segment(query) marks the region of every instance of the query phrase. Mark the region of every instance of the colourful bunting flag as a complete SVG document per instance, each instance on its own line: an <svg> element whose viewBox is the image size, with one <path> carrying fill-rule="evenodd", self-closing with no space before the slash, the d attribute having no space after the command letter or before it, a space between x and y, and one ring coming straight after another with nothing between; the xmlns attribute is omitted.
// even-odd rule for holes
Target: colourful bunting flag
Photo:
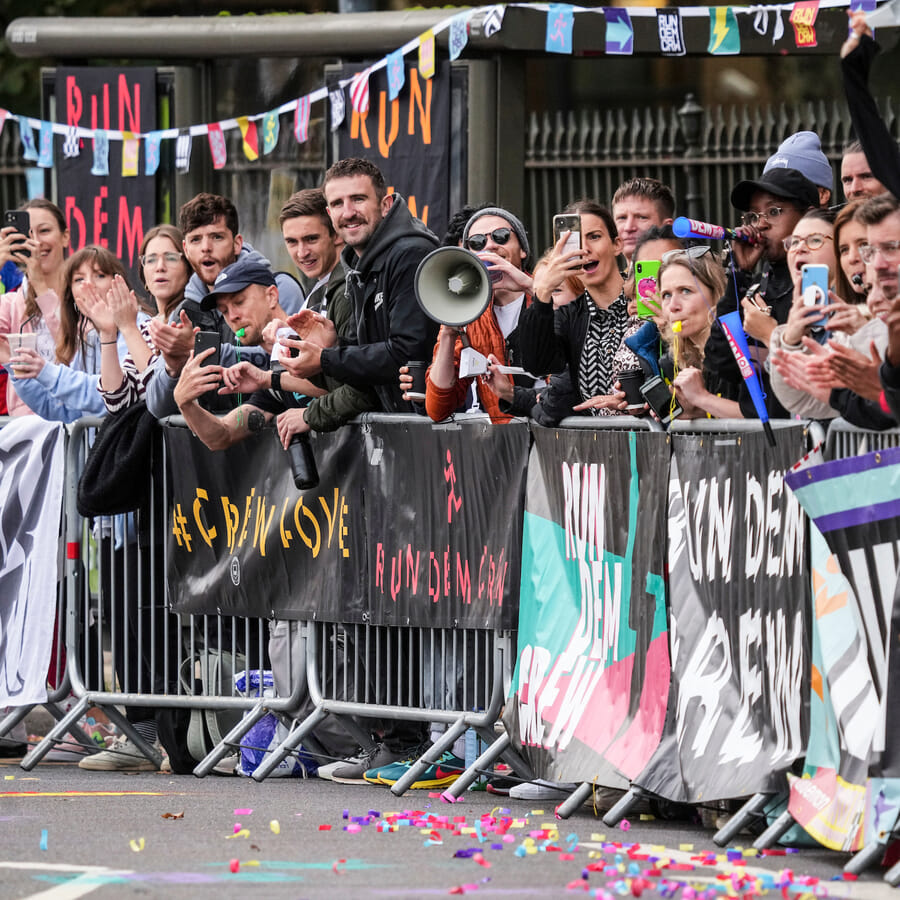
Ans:
<svg viewBox="0 0 900 900"><path fill-rule="evenodd" d="M574 21L574 11L571 5L550 3L548 10L546 24L545 49L548 53L572 54L572 37Z"/></svg>
<svg viewBox="0 0 900 900"><path fill-rule="evenodd" d="M138 174L139 162L139 149L140 141L136 138L132 132L123 131L122 166L122 177L136 177Z"/></svg>
<svg viewBox="0 0 900 900"><path fill-rule="evenodd" d="M280 118L277 112L273 111L269 111L264 115L263 122L263 153L268 154L273 151L277 145L280 131Z"/></svg>
<svg viewBox="0 0 900 900"><path fill-rule="evenodd" d="M713 7L709 8L710 16L710 35L708 47L708 52L714 55L735 55L740 53L740 36L738 24L733 8L729 7Z"/></svg>
<svg viewBox="0 0 900 900"><path fill-rule="evenodd" d="M40 124L39 139L39 155L37 161L38 166L44 168L52 168L53 164L53 127L51 122L42 121Z"/></svg>
<svg viewBox="0 0 900 900"><path fill-rule="evenodd" d="M3 129L4 125L9 113L6 109L0 108L0 134L2 134Z"/></svg>
<svg viewBox="0 0 900 900"><path fill-rule="evenodd" d="M450 60L456 60L461 54L467 43L468 37L468 13L462 13L455 16L450 22L448 40L448 45Z"/></svg>
<svg viewBox="0 0 900 900"><path fill-rule="evenodd" d="M208 139L214 167L216 170L224 168L227 160L227 150L223 132L219 123L213 123L208 125Z"/></svg>
<svg viewBox="0 0 900 900"><path fill-rule="evenodd" d="M36 145L34 135L31 126L23 117L19 117L19 122L20 138L23 149L23 160L35 162L38 157L38 149Z"/></svg>
<svg viewBox="0 0 900 900"><path fill-rule="evenodd" d="M750 9L754 12L754 18L753 25L754 29L759 35L764 36L767 34L768 30L770 8L766 6L757 6ZM784 24L782 19L780 10L776 7L771 7L774 18L774 26L772 38L773 47L782 37L784 32Z"/></svg>
<svg viewBox="0 0 900 900"><path fill-rule="evenodd" d="M189 170L192 146L192 137L189 129L182 129L176 139L175 158L176 171L185 175Z"/></svg>
<svg viewBox="0 0 900 900"><path fill-rule="evenodd" d="M366 113L369 108L369 77L370 71L368 68L353 76L350 88L351 104L353 109L358 113Z"/></svg>
<svg viewBox="0 0 900 900"><path fill-rule="evenodd" d="M633 39L634 33L628 9L621 8L603 7L606 24L605 47L607 55L633 55Z"/></svg>
<svg viewBox="0 0 900 900"><path fill-rule="evenodd" d="M72 125L68 127L66 135L63 144L63 153L65 158L77 158L80 154L80 142L77 131L77 126Z"/></svg>
<svg viewBox="0 0 900 900"><path fill-rule="evenodd" d="M310 103L309 94L298 99L295 111L294 136L298 143L304 143L308 138L308 134L310 114Z"/></svg>
<svg viewBox="0 0 900 900"><path fill-rule="evenodd" d="M329 91L329 100L331 112L331 131L333 132L337 130L344 120L346 112L346 103L343 88L339 87Z"/></svg>
<svg viewBox="0 0 900 900"><path fill-rule="evenodd" d="M663 55L670 56L676 56L685 55L686 51L683 35L681 12L678 8L657 9L657 21L660 50Z"/></svg>
<svg viewBox="0 0 900 900"><path fill-rule="evenodd" d="M505 11L505 7L501 5L496 5L489 8L483 19L482 28L485 37L489 38L501 30Z"/></svg>
<svg viewBox="0 0 900 900"><path fill-rule="evenodd" d="M420 75L426 79L432 78L435 73L436 63L435 36L433 30L430 29L423 33L420 39L418 59L418 67Z"/></svg>
<svg viewBox="0 0 900 900"><path fill-rule="evenodd" d="M104 177L109 175L109 142L108 137L105 131L99 130L94 132L93 143L93 162L91 172L94 176L100 176Z"/></svg>
<svg viewBox="0 0 900 900"><path fill-rule="evenodd" d="M145 135L144 141L145 175L152 176L156 174L160 163L161 154L160 150L161 146L162 133L159 131L154 131Z"/></svg>
<svg viewBox="0 0 900 900"><path fill-rule="evenodd" d="M405 83L405 67L402 49L392 52L387 56L386 61L389 100L392 101L397 98Z"/></svg>
<svg viewBox="0 0 900 900"><path fill-rule="evenodd" d="M259 157L258 138L257 127L255 122L249 120L247 116L237 117L237 121L242 137L242 143L243 151L247 159L251 161L256 161Z"/></svg>
<svg viewBox="0 0 900 900"><path fill-rule="evenodd" d="M798 48L817 47L817 40L815 25L819 4L818 0L801 0L795 3L789 19L794 28L796 45Z"/></svg>

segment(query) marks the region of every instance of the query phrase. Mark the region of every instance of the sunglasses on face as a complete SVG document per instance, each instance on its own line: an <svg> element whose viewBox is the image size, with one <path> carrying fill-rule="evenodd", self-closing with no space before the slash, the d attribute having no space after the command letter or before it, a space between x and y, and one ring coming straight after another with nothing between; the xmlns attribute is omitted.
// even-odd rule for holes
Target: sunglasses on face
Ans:
<svg viewBox="0 0 900 900"><path fill-rule="evenodd" d="M699 259L708 253L712 252L712 248L705 245L700 245L682 249L677 249L668 251L662 254L661 259L664 264L685 255L690 259Z"/></svg>
<svg viewBox="0 0 900 900"><path fill-rule="evenodd" d="M475 252L481 252L486 246L489 238L497 245L505 245L510 239L512 232L509 228L502 227L496 229L489 234L479 234L469 235L465 243L466 248Z"/></svg>

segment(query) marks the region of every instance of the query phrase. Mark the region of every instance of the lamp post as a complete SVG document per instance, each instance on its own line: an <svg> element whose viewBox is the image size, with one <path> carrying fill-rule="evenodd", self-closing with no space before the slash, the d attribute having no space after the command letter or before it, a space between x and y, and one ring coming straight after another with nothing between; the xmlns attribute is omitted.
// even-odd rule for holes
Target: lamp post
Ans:
<svg viewBox="0 0 900 900"><path fill-rule="evenodd" d="M686 144L684 169L686 180L686 188L685 205L688 217L696 219L703 219L703 212L698 167L692 160L699 155L700 136L704 112L702 107L697 102L693 93L688 93L683 104L677 111L681 129Z"/></svg>

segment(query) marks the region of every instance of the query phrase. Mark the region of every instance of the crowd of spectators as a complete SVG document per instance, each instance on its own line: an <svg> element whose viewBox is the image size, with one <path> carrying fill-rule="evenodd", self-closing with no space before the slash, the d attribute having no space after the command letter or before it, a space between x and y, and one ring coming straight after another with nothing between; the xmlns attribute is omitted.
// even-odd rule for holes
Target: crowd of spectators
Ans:
<svg viewBox="0 0 900 900"><path fill-rule="evenodd" d="M671 226L678 206L671 188L651 177L634 177L620 186L605 207L602 198L577 198L561 213L578 221L576 245L569 228L535 261L529 229L516 212L491 204L459 210L441 240L412 214L401 193L389 193L380 169L365 159L342 159L328 170L321 189L301 190L284 204L279 225L297 274L279 272L241 237L235 206L225 197L202 193L183 206L178 227L162 224L146 232L140 252L142 291L133 291L121 261L103 247L89 245L71 254L64 214L46 199L29 202L30 232L0 229L0 333L0 353L8 414L69 422L86 415L118 415L140 403L156 418L179 413L199 440L218 451L272 426L285 447L306 431L331 432L366 411L419 414L439 422L463 412L485 415L498 425L523 416L551 426L570 416L648 415L663 425L672 419L760 417L719 320L726 313L739 312L770 418L842 418L867 430L895 427L900 417L900 306L897 269L900 262L900 155L867 91L868 68L877 49L862 13L854 13L841 60L857 136L844 150L839 177L843 203L833 196L834 174L814 132L788 135L755 178L736 183L729 197L741 224L726 247L677 239ZM438 246L463 248L483 264L489 289L484 310L465 326L439 323L426 314L416 295L416 269ZM383 735L378 748L319 771L338 780L391 782L370 772L398 763L422 731L397 728ZM81 762L85 769L142 768L146 759L126 741ZM133 624L125 610L121 684L135 671L155 668L128 630ZM651 405L626 394L623 381L663 380L669 400ZM128 554L128 523L102 533L102 553ZM412 395L411 363L429 359L423 399ZM136 710L131 718L149 743L157 740L150 714Z"/></svg>

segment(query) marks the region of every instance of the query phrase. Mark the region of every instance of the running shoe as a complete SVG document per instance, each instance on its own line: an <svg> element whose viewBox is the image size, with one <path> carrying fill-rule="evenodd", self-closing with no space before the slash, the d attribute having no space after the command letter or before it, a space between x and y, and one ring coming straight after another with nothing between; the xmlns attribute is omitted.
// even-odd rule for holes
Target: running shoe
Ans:
<svg viewBox="0 0 900 900"><path fill-rule="evenodd" d="M157 771L157 765L145 757L137 747L126 735L121 735L114 742L109 749L82 758L77 765L82 769L96 771Z"/></svg>
<svg viewBox="0 0 900 900"><path fill-rule="evenodd" d="M458 779L466 767L465 762L448 750L440 757L438 761L429 765L410 786L410 789L430 789L448 786ZM365 773L366 781L388 785L393 785L403 777L419 757L415 756L410 759L376 770L371 770Z"/></svg>
<svg viewBox="0 0 900 900"><path fill-rule="evenodd" d="M348 759L340 766L332 770L332 776L331 780L337 783L362 784L366 783L365 775L368 770L389 765L403 758L405 753L392 751L383 743L377 743L369 750L363 749L360 755Z"/></svg>

